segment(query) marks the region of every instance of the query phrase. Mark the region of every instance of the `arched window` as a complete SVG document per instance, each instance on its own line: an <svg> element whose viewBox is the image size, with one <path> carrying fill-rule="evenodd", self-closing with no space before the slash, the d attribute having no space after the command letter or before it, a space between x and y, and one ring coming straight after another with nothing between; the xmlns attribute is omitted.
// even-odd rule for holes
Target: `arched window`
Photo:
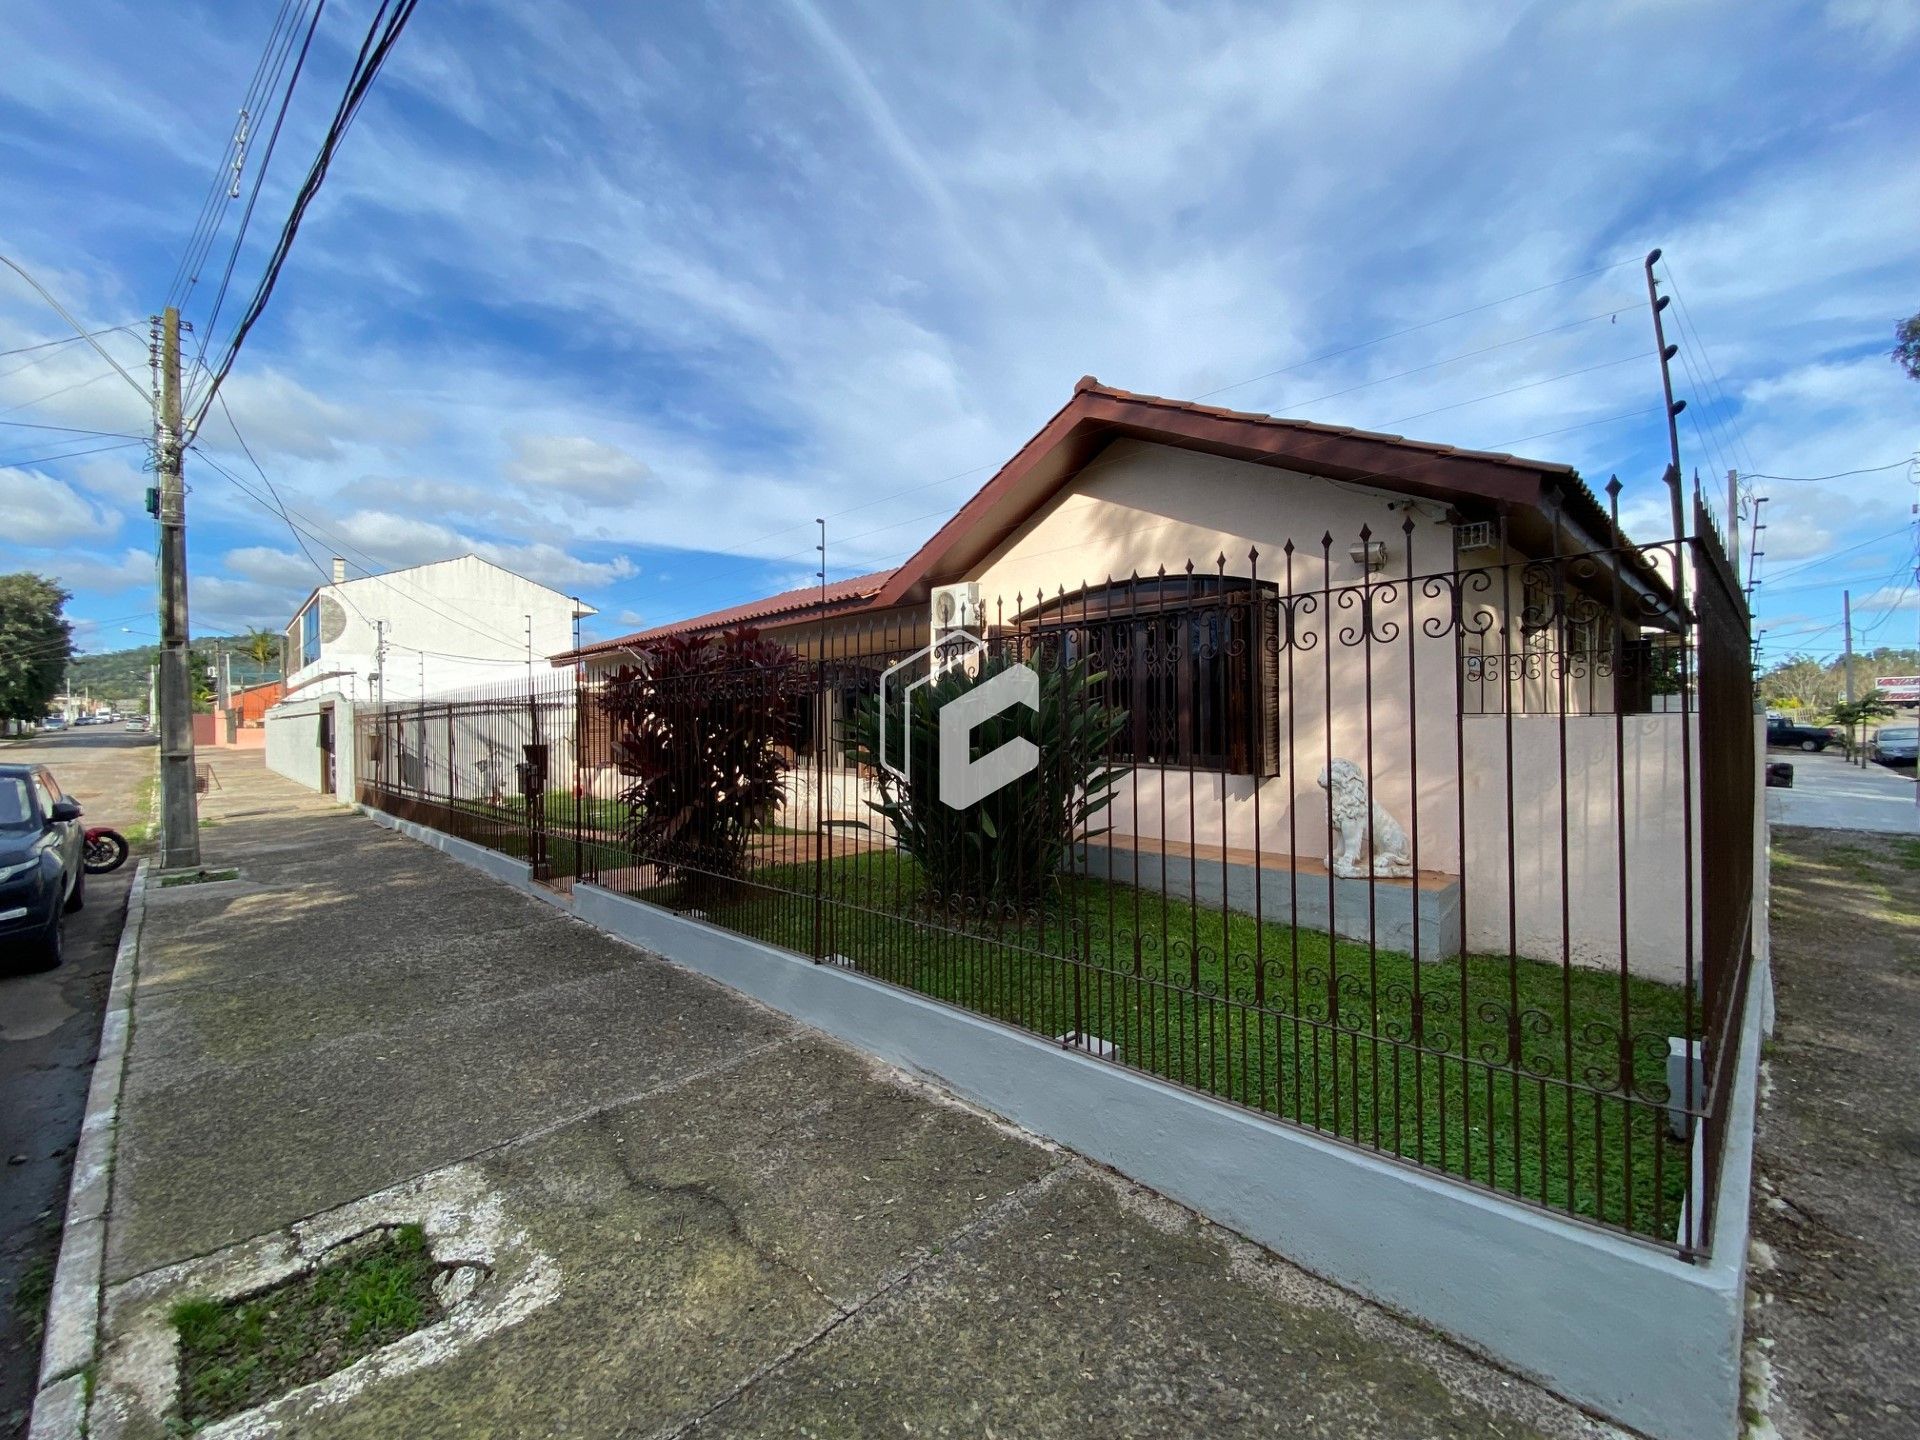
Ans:
<svg viewBox="0 0 1920 1440"><path fill-rule="evenodd" d="M1016 624L1023 648L1038 662L1086 659L1103 678L1096 691L1104 702L1127 712L1128 722L1115 743L1114 759L1144 765L1188 766L1237 774L1276 774L1273 723L1275 682L1265 641L1274 623L1275 588L1240 577L1185 574L1117 582L1066 595L1021 613Z"/></svg>

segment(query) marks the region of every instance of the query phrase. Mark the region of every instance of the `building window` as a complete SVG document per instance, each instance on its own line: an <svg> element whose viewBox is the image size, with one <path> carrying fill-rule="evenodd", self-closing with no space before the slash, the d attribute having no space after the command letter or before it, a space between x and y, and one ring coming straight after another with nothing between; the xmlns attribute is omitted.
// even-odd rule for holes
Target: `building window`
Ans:
<svg viewBox="0 0 1920 1440"><path fill-rule="evenodd" d="M1274 621L1273 587L1237 577L1177 576L1099 586L1028 612L1018 622L1021 647L1036 664L1089 660L1093 671L1104 676L1096 691L1102 701L1126 712L1128 721L1114 745L1113 759L1140 764L1196 767L1238 774L1274 774L1272 736L1275 689L1262 639Z"/></svg>
<svg viewBox="0 0 1920 1440"><path fill-rule="evenodd" d="M315 663L320 659L321 650L319 605L317 600L309 604L300 617L300 663L302 668Z"/></svg>

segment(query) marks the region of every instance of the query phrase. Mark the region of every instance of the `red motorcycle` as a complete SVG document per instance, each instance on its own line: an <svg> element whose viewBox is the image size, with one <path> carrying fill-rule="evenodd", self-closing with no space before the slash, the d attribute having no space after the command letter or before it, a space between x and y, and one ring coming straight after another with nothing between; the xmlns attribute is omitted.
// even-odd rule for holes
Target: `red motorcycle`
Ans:
<svg viewBox="0 0 1920 1440"><path fill-rule="evenodd" d="M88 827L84 833L83 865L87 874L101 874L117 870L129 856L129 843L120 833L108 827Z"/></svg>

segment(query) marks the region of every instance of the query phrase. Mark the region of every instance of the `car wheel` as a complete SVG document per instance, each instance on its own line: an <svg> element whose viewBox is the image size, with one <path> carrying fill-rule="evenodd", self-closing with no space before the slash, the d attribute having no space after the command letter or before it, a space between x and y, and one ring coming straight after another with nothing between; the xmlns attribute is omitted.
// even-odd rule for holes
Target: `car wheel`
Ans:
<svg viewBox="0 0 1920 1440"><path fill-rule="evenodd" d="M83 867L76 873L74 886L65 903L64 911L71 914L84 908L86 873Z"/></svg>
<svg viewBox="0 0 1920 1440"><path fill-rule="evenodd" d="M38 959L42 968L51 969L60 966L64 957L64 914L57 908L38 946Z"/></svg>
<svg viewBox="0 0 1920 1440"><path fill-rule="evenodd" d="M1813 753L1820 751L1823 747L1819 742L1812 739L1806 739L1801 742L1800 747L1804 752Z"/></svg>

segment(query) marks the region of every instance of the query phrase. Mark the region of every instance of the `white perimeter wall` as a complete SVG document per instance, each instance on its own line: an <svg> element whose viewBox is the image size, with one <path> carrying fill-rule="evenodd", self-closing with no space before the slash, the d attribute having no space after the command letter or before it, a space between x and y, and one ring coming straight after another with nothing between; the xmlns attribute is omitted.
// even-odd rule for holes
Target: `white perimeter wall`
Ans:
<svg viewBox="0 0 1920 1440"><path fill-rule="evenodd" d="M335 797L346 803L354 802L355 746L355 707L351 701L331 696L285 702L269 710L265 717L266 743L265 748L267 768L315 791L323 790L324 759L320 744L320 712L324 704L334 709Z"/></svg>

